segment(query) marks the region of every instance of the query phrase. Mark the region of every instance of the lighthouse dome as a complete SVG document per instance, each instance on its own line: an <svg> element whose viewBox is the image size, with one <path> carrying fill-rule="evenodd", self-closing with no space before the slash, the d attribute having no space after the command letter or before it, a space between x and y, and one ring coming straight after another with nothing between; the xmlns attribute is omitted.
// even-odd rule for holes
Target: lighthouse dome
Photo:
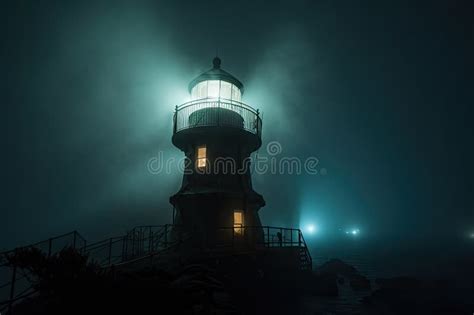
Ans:
<svg viewBox="0 0 474 315"><path fill-rule="evenodd" d="M216 56L213 60L213 68L203 73L191 81L189 85L189 90L192 100L195 100L207 98L218 98L231 100L240 102L243 91L243 84L235 77L231 74L221 69L221 59Z"/></svg>

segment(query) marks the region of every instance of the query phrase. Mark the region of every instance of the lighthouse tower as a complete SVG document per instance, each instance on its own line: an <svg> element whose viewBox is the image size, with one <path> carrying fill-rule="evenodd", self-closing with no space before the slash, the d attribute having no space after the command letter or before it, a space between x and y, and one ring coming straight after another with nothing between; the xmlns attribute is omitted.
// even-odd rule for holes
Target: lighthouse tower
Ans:
<svg viewBox="0 0 474 315"><path fill-rule="evenodd" d="M264 236L258 212L265 204L264 198L253 190L250 169L250 155L261 146L262 121L258 111L242 102L244 86L238 79L221 68L221 61L217 56L213 61L213 67L192 80L188 86L192 100L175 108L172 143L185 154L186 160L181 189L169 199L174 209L174 226L181 231L191 234L194 242L204 246L214 246L239 243L245 246L255 246Z"/></svg>

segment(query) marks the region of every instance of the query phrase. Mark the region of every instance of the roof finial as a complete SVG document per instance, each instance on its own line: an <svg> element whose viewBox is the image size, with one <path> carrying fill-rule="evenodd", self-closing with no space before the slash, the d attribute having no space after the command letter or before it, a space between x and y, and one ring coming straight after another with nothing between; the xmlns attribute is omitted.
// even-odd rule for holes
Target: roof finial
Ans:
<svg viewBox="0 0 474 315"><path fill-rule="evenodd" d="M219 69L221 64L221 60L220 58L216 56L213 60L213 66L215 69Z"/></svg>

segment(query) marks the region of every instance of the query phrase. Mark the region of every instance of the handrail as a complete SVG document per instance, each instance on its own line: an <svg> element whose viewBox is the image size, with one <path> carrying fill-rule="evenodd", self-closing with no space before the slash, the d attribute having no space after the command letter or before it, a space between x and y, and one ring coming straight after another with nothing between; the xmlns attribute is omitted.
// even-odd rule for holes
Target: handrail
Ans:
<svg viewBox="0 0 474 315"><path fill-rule="evenodd" d="M306 248L307 248L305 238L304 240L304 236L301 230L300 231L300 235L304 243ZM310 254L309 250L307 250L307 254L309 257L309 259L312 263L312 258Z"/></svg>
<svg viewBox="0 0 474 315"><path fill-rule="evenodd" d="M203 99L199 99L186 102L180 105L176 106L176 109L179 110L186 108L190 106L198 104L209 103L218 102L222 104L228 104L235 105L248 110L254 113L254 114L258 114L259 112L258 110L247 104L239 101L229 99L221 98L201 98Z"/></svg>
<svg viewBox="0 0 474 315"><path fill-rule="evenodd" d="M187 102L176 107L173 119L173 133L190 128L210 126L222 126L239 128L254 134L260 137L262 121L258 110L244 103L237 101L219 98L204 98ZM235 116L230 116L221 111L215 112L204 112L198 117L197 121L191 121L192 115L201 109L213 108L230 111L239 114Z"/></svg>
<svg viewBox="0 0 474 315"><path fill-rule="evenodd" d="M32 285L28 276L32 273L24 271L21 276L17 276L17 265L10 266L9 261L9 257L13 255L18 251L30 248L36 248L45 253L48 257L55 254L65 248L70 247L78 249L78 243L82 243L82 247L86 246L87 242L76 230L71 232L60 235L38 242L28 245L18 247L12 250L6 251L0 253L0 258L6 262L0 265L0 267L8 267L11 271L11 279L6 283L1 285L0 288L5 288L10 286L9 295L8 299L4 301L0 301L0 305L4 305L8 309L8 313L11 313L13 303L35 292L34 290L26 295L25 292L32 289ZM17 283L26 278L26 280L23 284L22 292L18 293ZM58 250L55 242L59 241L61 240L60 248ZM42 248L44 246L47 248Z"/></svg>
<svg viewBox="0 0 474 315"><path fill-rule="evenodd" d="M10 300L8 300L0 302L0 312L10 309L8 313L9 314L11 314L11 307L10 305L17 301L25 298L28 297L37 292L37 290L32 287L29 288L21 294ZM29 293L24 293L27 292Z"/></svg>
<svg viewBox="0 0 474 315"><path fill-rule="evenodd" d="M133 258L129 260L119 263L118 263L113 266L120 266L129 264L143 260L156 256L160 252L168 250L176 246L176 245L180 245L184 240L191 238L191 235L187 235L184 239L180 239L176 241L164 248L160 251L153 251L136 258Z"/></svg>
<svg viewBox="0 0 474 315"><path fill-rule="evenodd" d="M242 226L237 229L242 231L237 233L236 232L236 228L232 226L218 227L214 231L230 231L233 233L225 233L228 235L220 235L217 240L211 240L214 246L229 248L248 248L248 246L253 244L267 248L284 248L291 247L300 249L301 256L300 265L301 269L312 269L312 259L301 229L287 228L271 226ZM259 231L263 231L263 235L258 236ZM257 233L252 233L248 236L250 231L257 232ZM208 242L209 236L207 236L206 242ZM246 239L251 242L247 244Z"/></svg>
<svg viewBox="0 0 474 315"><path fill-rule="evenodd" d="M182 243L185 240L192 239L192 235L188 233L178 233L171 239L171 233L174 228L179 228L183 226L169 224L163 225L151 225L134 227L130 232L123 236L113 237L93 243L89 244L75 231L68 233L37 243L19 248L31 248L46 243L48 244L48 256L53 254L51 245L54 240L67 236L74 235L74 241L71 246L79 251L82 255L87 255L90 260L98 263L100 268L107 268L113 265L121 265L130 262L155 256L162 252ZM288 247L300 248L300 253L303 255L300 262L302 269L312 269L312 259L302 233L300 229L269 226L242 226L241 228L245 236L249 230L261 231L263 238L254 240L256 245L262 245L267 248ZM0 286L0 289L11 285L11 291L10 298L4 301L0 301L0 310L6 304L11 311L12 304L21 299L23 294L32 287L32 284L19 294L16 294L14 289L15 283L24 278L29 283L28 275L16 276L16 266L13 266L13 276L11 281L4 285ZM235 227L231 226L214 228L213 232L232 230L232 240L227 244L235 248L240 248L236 242L235 231ZM77 235L83 240L83 247L76 247ZM12 250L0 254L5 258L16 250ZM281 234L271 234L270 232L278 232ZM296 232L297 237L293 238ZM277 240L273 239L277 235Z"/></svg>
<svg viewBox="0 0 474 315"><path fill-rule="evenodd" d="M18 250L23 249L34 247L36 247L42 244L47 244L55 240L63 238L67 236L72 236L76 238L76 242L78 240L77 238L84 243L86 243L85 239L80 233L75 230L74 231L53 237L31 244L23 246L20 246L8 251L0 252L0 256L4 256L13 253Z"/></svg>

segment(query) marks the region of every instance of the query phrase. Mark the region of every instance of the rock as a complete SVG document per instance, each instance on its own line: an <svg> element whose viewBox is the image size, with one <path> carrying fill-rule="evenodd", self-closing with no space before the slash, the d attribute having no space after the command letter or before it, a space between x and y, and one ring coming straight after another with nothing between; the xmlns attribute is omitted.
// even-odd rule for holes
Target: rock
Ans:
<svg viewBox="0 0 474 315"><path fill-rule="evenodd" d="M316 270L317 274L321 276L330 276L334 277L337 282L342 285L345 281L344 278L347 278L352 289L356 291L370 290L371 288L370 280L364 276L359 273L356 268L338 259L332 259L321 266Z"/></svg>
<svg viewBox="0 0 474 315"><path fill-rule="evenodd" d="M345 278L343 277L338 277L337 282L339 283L337 284L343 285L345 282Z"/></svg>
<svg viewBox="0 0 474 315"><path fill-rule="evenodd" d="M318 296L328 296L333 297L338 295L337 277L332 274L321 274L319 275L314 275L312 280L311 291L312 294Z"/></svg>
<svg viewBox="0 0 474 315"><path fill-rule="evenodd" d="M357 269L350 265L345 263L342 261L338 259L332 259L322 265L318 268L317 268L316 272L320 274L330 274L341 275L350 278L351 275L358 274L358 273Z"/></svg>
<svg viewBox="0 0 474 315"><path fill-rule="evenodd" d="M371 288L371 284L369 279L362 275L358 274L355 274L351 276L350 281L350 285L353 290L358 291L370 290Z"/></svg>
<svg viewBox="0 0 474 315"><path fill-rule="evenodd" d="M410 277L394 277L392 278L378 278L375 280L376 284L382 288L399 290L416 289L420 287L421 283L418 279Z"/></svg>

